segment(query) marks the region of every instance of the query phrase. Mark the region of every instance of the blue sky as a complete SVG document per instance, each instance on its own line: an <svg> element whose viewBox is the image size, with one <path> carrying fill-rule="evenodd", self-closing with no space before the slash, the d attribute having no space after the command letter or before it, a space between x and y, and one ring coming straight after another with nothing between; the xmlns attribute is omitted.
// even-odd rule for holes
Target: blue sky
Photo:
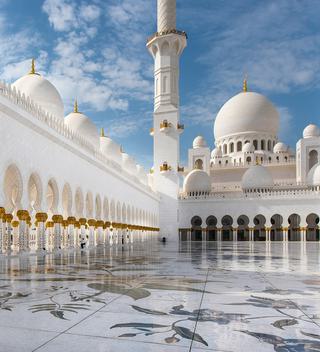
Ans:
<svg viewBox="0 0 320 352"><path fill-rule="evenodd" d="M152 138L148 135L152 124L153 96L153 62L145 47L146 38L156 30L156 0L0 0L0 78L10 82L29 71L30 59L35 56L38 70L57 86L64 100L67 113L71 108L74 97L78 98L80 109L93 119L99 127L105 127L106 131L142 164L149 168L152 164ZM186 162L187 151L196 135L203 134L211 148L214 144L212 128L216 113L226 100L241 91L244 74L248 75L249 89L259 92L269 97L278 108L281 116L280 139L294 147L306 124L320 122L320 0L177 0L178 28L187 32L189 37L188 44L181 61L181 121L186 128L181 141L181 161Z"/></svg>

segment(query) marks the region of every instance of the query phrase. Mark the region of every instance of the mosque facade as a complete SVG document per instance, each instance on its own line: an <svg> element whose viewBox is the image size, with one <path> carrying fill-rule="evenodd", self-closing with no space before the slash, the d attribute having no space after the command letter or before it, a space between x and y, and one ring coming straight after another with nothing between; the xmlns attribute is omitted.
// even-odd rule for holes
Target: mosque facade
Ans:
<svg viewBox="0 0 320 352"><path fill-rule="evenodd" d="M158 0L158 31L147 39L147 48L155 62L154 77L154 111L153 126L150 132L154 141L154 166L148 173L112 139L101 132L75 102L74 111L66 115L61 96L55 87L44 77L37 73L34 62L29 73L11 84L1 82L0 87L0 106L2 146L0 150L0 252L7 253L32 250L41 251L87 246L127 244L159 236L174 241L319 241L320 185L320 130L314 123L306 127L294 151L278 139L280 117L276 108L265 96L249 90L245 79L242 91L227 101L216 115L213 129L215 148L211 151L203 137L197 136L188 152L188 164L184 168L180 163L180 136L185 127L180 121L179 82L179 60L187 44L187 33L176 29L176 0Z"/></svg>

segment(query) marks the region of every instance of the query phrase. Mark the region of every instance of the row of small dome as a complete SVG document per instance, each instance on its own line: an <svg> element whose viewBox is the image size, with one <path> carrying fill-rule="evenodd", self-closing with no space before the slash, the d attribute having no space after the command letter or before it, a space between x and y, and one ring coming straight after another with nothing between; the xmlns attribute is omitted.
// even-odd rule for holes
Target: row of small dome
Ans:
<svg viewBox="0 0 320 352"><path fill-rule="evenodd" d="M269 188L273 186L274 182L272 176L268 170L264 166L260 165L253 165L245 172L242 178L241 184L243 189L262 188ZM194 169L186 176L184 180L183 189L184 193L189 194L195 192L200 192L211 193L211 179L209 175L205 171L198 169Z"/></svg>
<svg viewBox="0 0 320 352"><path fill-rule="evenodd" d="M243 190L250 189L255 189L262 188L269 189L274 186L274 182L273 178L271 174L267 169L267 168L261 165L254 165L249 168L245 172L242 177L241 184ZM211 193L211 179L209 175L205 171L198 169L194 169L186 176L184 180L183 189L184 193L188 194L197 192ZM307 176L307 184L311 186L320 186L320 162L312 167Z"/></svg>
<svg viewBox="0 0 320 352"><path fill-rule="evenodd" d="M30 73L15 81L12 86L43 108L47 112L57 118L63 120L66 125L71 129L84 137L95 147L100 149L102 153L106 155L112 160L121 165L129 173L138 177L144 184L148 184L147 175L142 167L136 164L133 158L126 153L122 152L121 147L110 138L104 135L104 132L100 136L97 128L93 122L84 114L79 111L77 102L75 102L74 111L64 117L64 105L61 96L53 84L35 71L34 61L33 59Z"/></svg>
<svg viewBox="0 0 320 352"><path fill-rule="evenodd" d="M317 125L313 124L308 124L303 131L303 139L310 138L315 138L320 136L320 129ZM286 144L282 142L277 142L273 148L273 153L290 153L290 148ZM203 148L207 148L207 143L203 136L197 136L193 142L193 149ZM255 148L252 142L247 142L243 145L242 152L247 153L251 153L255 151ZM211 158L222 157L222 152L221 148L214 148L211 153Z"/></svg>
<svg viewBox="0 0 320 352"><path fill-rule="evenodd" d="M290 151L288 146L282 142L277 142L279 143L276 143L273 149L274 154L275 153L286 153ZM207 144L205 140L202 136L198 136L194 139L193 143L193 147L194 149L207 147ZM255 151L255 148L253 144L254 143L248 142L243 145L242 152L247 153L251 153ZM211 154L211 158L222 157L222 149L217 147L212 150ZM313 125L311 125L315 127L317 126ZM308 127L311 126L310 124Z"/></svg>

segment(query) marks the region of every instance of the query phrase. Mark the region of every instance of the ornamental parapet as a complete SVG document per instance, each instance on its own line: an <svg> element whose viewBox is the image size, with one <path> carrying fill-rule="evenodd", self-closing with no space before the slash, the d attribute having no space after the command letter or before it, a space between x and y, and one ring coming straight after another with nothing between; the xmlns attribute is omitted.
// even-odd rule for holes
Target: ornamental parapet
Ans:
<svg viewBox="0 0 320 352"><path fill-rule="evenodd" d="M180 193L179 198L181 200L189 200L218 199L223 200L242 199L244 200L252 198L271 199L277 198L282 199L287 199L285 198L293 199L297 198L301 199L306 198L318 198L320 194L320 186L298 185L294 186L288 187L274 186L271 188L256 188L248 190L244 192L240 190L235 191L219 192L196 191L187 193L183 192Z"/></svg>

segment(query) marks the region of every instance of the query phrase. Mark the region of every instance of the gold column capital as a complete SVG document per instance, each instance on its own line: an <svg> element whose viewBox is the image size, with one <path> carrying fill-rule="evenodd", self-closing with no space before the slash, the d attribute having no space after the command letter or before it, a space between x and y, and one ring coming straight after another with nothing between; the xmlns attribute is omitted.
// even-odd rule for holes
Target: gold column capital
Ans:
<svg viewBox="0 0 320 352"><path fill-rule="evenodd" d="M20 221L24 221L28 220L29 214L30 213L26 210L18 210L17 214L17 218L18 217Z"/></svg>

